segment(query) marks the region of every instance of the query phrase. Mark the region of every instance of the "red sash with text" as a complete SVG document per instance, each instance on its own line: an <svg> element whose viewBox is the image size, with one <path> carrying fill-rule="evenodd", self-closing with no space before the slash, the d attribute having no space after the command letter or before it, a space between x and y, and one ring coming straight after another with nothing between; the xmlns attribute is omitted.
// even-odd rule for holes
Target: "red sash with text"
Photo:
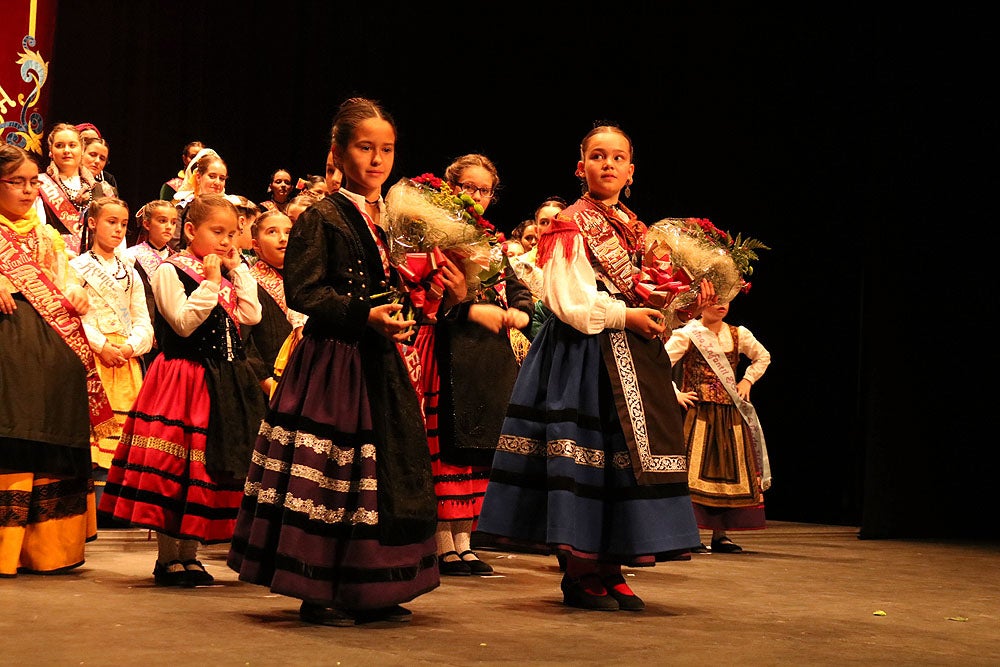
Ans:
<svg viewBox="0 0 1000 667"><path fill-rule="evenodd" d="M67 243L74 251L79 252L80 246L80 228L82 221L82 213L65 194L56 182L47 173L39 173L39 192L46 204L56 215L62 224L69 232Z"/></svg>
<svg viewBox="0 0 1000 667"><path fill-rule="evenodd" d="M204 267L202 262L196 258L186 253L181 253L173 256L163 261L170 263L179 268L187 275L196 280L199 284L206 279L204 273ZM235 287L230 281L223 277L221 281L218 299L219 303L239 329L239 323L236 316L237 298Z"/></svg>
<svg viewBox="0 0 1000 667"><path fill-rule="evenodd" d="M32 258L20 249L20 245L15 232L0 224L0 234L6 243L0 244L0 271L27 300L73 351L85 367L92 439L99 439L113 433L115 429L114 415L98 373L92 351L84 333L82 323L74 308L59 289Z"/></svg>

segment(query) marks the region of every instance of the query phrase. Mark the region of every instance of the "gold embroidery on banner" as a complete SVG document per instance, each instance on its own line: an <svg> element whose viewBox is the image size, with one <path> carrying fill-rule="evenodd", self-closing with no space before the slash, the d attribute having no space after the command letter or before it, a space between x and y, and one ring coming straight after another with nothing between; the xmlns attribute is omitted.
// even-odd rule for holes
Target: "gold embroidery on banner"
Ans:
<svg viewBox="0 0 1000 667"><path fill-rule="evenodd" d="M645 472L683 472L687 470L686 455L656 455L652 453L648 437L645 411L639 390L638 379L625 331L611 331L609 335L612 350L622 387L625 401L640 461L640 469Z"/></svg>

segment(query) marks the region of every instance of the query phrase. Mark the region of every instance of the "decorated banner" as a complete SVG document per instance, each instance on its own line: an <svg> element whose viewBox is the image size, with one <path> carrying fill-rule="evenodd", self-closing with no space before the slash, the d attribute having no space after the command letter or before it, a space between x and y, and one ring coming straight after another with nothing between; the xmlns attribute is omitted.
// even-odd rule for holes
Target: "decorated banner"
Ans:
<svg viewBox="0 0 1000 667"><path fill-rule="evenodd" d="M46 58L51 57L55 31L57 0L3 0L0 25L0 141L43 155L42 142L45 131L45 119L48 104L47 83L49 64Z"/></svg>

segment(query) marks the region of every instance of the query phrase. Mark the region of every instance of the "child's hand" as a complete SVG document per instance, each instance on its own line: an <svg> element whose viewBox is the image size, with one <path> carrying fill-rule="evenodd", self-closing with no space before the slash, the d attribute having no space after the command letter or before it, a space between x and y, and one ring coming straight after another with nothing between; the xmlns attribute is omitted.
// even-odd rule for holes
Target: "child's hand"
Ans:
<svg viewBox="0 0 1000 667"><path fill-rule="evenodd" d="M233 245L229 250L225 256L221 257L221 265L228 271L232 271L240 265L241 261L241 256L237 248Z"/></svg>
<svg viewBox="0 0 1000 667"><path fill-rule="evenodd" d="M85 289L76 285L71 285L66 288L64 294L79 316L85 315L89 309L89 299Z"/></svg>
<svg viewBox="0 0 1000 667"><path fill-rule="evenodd" d="M666 328L661 311L649 308L627 308L625 327L630 330L648 339L652 339L659 334L665 331Z"/></svg>
<svg viewBox="0 0 1000 667"><path fill-rule="evenodd" d="M678 403L685 408L690 408L694 407L697 401L697 392L693 391L687 392L676 391L675 393Z"/></svg>
<svg viewBox="0 0 1000 667"><path fill-rule="evenodd" d="M737 393L739 397L746 401L749 401L750 390L752 386L751 382L743 378L737 385Z"/></svg>
<svg viewBox="0 0 1000 667"><path fill-rule="evenodd" d="M126 361L117 346L109 342L106 342L98 354L101 360L106 366L115 368L124 365Z"/></svg>
<svg viewBox="0 0 1000 667"><path fill-rule="evenodd" d="M15 301L8 290L0 287L0 313L10 315L15 311L17 307Z"/></svg>
<svg viewBox="0 0 1000 667"><path fill-rule="evenodd" d="M407 341L413 333L411 327L417 324L415 320L403 320L398 314L402 309L402 305L391 303L373 307L370 311L368 318L368 325L385 337L400 343Z"/></svg>
<svg viewBox="0 0 1000 667"><path fill-rule="evenodd" d="M123 358L127 360L134 356L134 350L132 346L127 344L123 344L118 348Z"/></svg>
<svg viewBox="0 0 1000 667"><path fill-rule="evenodd" d="M445 310L466 299L467 293L467 286L464 274L450 258L446 258L445 263L441 265L441 275L445 289L445 296L442 306Z"/></svg>
<svg viewBox="0 0 1000 667"><path fill-rule="evenodd" d="M218 285L221 285L221 260L219 256L215 254L206 254L203 260L203 264L205 273L205 279Z"/></svg>
<svg viewBox="0 0 1000 667"><path fill-rule="evenodd" d="M477 323L493 333L499 333L505 326L505 311L501 307L490 304L474 304L469 307L468 318L469 321Z"/></svg>
<svg viewBox="0 0 1000 667"><path fill-rule="evenodd" d="M530 323L530 318L527 314L520 310L515 308L505 310L504 326L509 329L523 329Z"/></svg>

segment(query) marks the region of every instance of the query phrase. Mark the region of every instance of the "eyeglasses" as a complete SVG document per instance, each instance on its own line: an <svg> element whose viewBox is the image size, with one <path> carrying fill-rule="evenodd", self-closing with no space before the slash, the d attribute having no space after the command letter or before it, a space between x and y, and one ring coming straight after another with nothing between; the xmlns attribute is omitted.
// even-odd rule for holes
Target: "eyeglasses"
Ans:
<svg viewBox="0 0 1000 667"><path fill-rule="evenodd" d="M8 179L0 179L0 182L7 184L13 188L23 190L27 186L34 190L39 188L40 182L38 178L28 179L19 176L18 178Z"/></svg>
<svg viewBox="0 0 1000 667"><path fill-rule="evenodd" d="M474 196L477 192L481 194L481 196L488 197L492 197L494 193L494 189L491 187L478 187L471 183L463 183L458 185L464 193Z"/></svg>

